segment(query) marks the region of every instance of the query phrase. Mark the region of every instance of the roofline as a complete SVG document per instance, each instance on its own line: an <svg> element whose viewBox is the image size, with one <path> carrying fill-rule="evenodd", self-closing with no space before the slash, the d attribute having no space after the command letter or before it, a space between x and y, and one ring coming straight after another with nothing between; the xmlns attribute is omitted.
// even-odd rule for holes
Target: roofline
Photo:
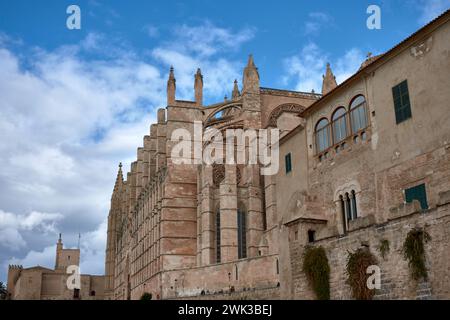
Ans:
<svg viewBox="0 0 450 320"><path fill-rule="evenodd" d="M439 16L406 38L386 52L373 62L362 68L342 83L318 100L312 104L301 113L302 116L309 113L322 103L330 99L333 95L338 93L346 87L364 75L371 72L371 70L377 68L395 56L399 54L409 47L412 42L416 41L416 37L420 34L428 34L434 31L447 22L450 18L450 8Z"/></svg>
<svg viewBox="0 0 450 320"><path fill-rule="evenodd" d="M323 94L312 92L307 92L299 91L284 89L273 88L265 87L260 87L260 92L264 94L265 93L268 91L273 91L281 93L288 93L297 95L305 98L309 98L318 99L323 96L321 95Z"/></svg>

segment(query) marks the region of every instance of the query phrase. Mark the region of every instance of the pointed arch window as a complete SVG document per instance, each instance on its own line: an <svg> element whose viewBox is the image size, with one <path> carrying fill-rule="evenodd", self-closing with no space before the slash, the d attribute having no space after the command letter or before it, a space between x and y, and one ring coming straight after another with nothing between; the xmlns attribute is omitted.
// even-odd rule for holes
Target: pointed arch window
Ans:
<svg viewBox="0 0 450 320"><path fill-rule="evenodd" d="M355 133L367 127L367 123L366 102L365 97L361 95L355 97L352 101L350 105L350 114L351 128L353 133Z"/></svg>
<svg viewBox="0 0 450 320"><path fill-rule="evenodd" d="M347 129L346 115L346 111L344 107L340 107L333 113L332 120L333 140L334 144L338 143L346 138L348 134Z"/></svg>
<svg viewBox="0 0 450 320"><path fill-rule="evenodd" d="M219 207L216 211L215 220L216 238L215 245L216 263L220 263L221 261L221 222L220 211Z"/></svg>
<svg viewBox="0 0 450 320"><path fill-rule="evenodd" d="M317 150L319 153L327 149L330 145L329 128L329 124L328 119L324 118L317 123L315 131L316 143Z"/></svg>
<svg viewBox="0 0 450 320"><path fill-rule="evenodd" d="M239 208L237 217L238 233L238 259L242 259L247 257L246 232L246 215L244 210Z"/></svg>

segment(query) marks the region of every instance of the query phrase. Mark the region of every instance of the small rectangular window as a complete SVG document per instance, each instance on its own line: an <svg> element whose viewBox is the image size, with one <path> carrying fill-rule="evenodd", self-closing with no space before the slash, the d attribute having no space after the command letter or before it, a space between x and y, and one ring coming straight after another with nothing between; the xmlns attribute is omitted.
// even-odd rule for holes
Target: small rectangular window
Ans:
<svg viewBox="0 0 450 320"><path fill-rule="evenodd" d="M285 157L285 164L286 174L292 171L291 154L292 153L288 153Z"/></svg>
<svg viewBox="0 0 450 320"><path fill-rule="evenodd" d="M409 94L407 80L404 81L397 85L392 88L395 112L396 122L398 124L412 117L411 110Z"/></svg>
<svg viewBox="0 0 450 320"><path fill-rule="evenodd" d="M420 185L409 188L405 190L405 201L410 204L413 200L417 200L420 202L422 210L428 209L428 208L425 183Z"/></svg>
<svg viewBox="0 0 450 320"><path fill-rule="evenodd" d="M308 242L311 243L315 242L315 231L313 230L308 230Z"/></svg>

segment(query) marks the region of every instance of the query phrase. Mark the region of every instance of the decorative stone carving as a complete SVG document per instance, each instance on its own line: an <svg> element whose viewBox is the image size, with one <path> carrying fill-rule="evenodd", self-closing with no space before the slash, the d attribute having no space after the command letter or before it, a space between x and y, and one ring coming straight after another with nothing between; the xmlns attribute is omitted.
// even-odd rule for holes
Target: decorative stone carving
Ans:
<svg viewBox="0 0 450 320"><path fill-rule="evenodd" d="M215 186L219 186L220 183L224 180L225 176L225 167L223 164L219 164L215 163L211 166L213 166L213 183Z"/></svg>
<svg viewBox="0 0 450 320"><path fill-rule="evenodd" d="M241 182L242 174L241 175L241 170L239 166L237 166L236 169L236 176L237 174L236 178L237 184L238 186Z"/></svg>
<svg viewBox="0 0 450 320"><path fill-rule="evenodd" d="M432 47L433 39L434 38L430 37L420 42L416 45L411 47L410 52L413 57L418 58L418 59L423 58L424 55L430 51Z"/></svg>
<svg viewBox="0 0 450 320"><path fill-rule="evenodd" d="M266 127L277 127L277 120L280 115L285 112L294 113L300 113L304 111L305 107L302 106L297 104L284 104L275 108L271 113L268 120Z"/></svg>

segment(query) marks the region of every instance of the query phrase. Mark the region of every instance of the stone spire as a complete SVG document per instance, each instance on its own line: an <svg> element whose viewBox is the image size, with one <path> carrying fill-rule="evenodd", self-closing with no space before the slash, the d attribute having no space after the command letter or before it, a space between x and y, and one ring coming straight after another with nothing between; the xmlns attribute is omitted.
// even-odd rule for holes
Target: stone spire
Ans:
<svg viewBox="0 0 450 320"><path fill-rule="evenodd" d="M324 74L323 76L322 95L324 95L331 91L338 86L337 85L336 79L332 71L329 63L327 63L325 76Z"/></svg>
<svg viewBox="0 0 450 320"><path fill-rule="evenodd" d="M119 163L119 169L117 175L115 184L114 189L115 190L116 190L122 185L123 181L122 164L123 163Z"/></svg>
<svg viewBox="0 0 450 320"><path fill-rule="evenodd" d="M174 74L174 70L173 66L171 66L168 80L167 85L167 105L173 105L175 102L176 82L176 80Z"/></svg>
<svg viewBox="0 0 450 320"><path fill-rule="evenodd" d="M203 76L201 73L201 71L199 67L195 75L194 92L195 90L195 101L197 105L198 106L202 106L203 102Z"/></svg>
<svg viewBox="0 0 450 320"><path fill-rule="evenodd" d="M252 55L250 55L248 61L248 63L244 70L243 81L243 94L248 93L259 93L260 87L259 80L260 80L258 71L256 66L255 65L254 60Z"/></svg>
<svg viewBox="0 0 450 320"><path fill-rule="evenodd" d="M234 100L239 98L240 96L240 92L238 87L238 83L236 79L234 81L234 85L232 93L232 99Z"/></svg>
<svg viewBox="0 0 450 320"><path fill-rule="evenodd" d="M63 249L62 236L60 232L59 234L59 238L56 247L55 265L55 270L59 268L60 264L60 256Z"/></svg>

